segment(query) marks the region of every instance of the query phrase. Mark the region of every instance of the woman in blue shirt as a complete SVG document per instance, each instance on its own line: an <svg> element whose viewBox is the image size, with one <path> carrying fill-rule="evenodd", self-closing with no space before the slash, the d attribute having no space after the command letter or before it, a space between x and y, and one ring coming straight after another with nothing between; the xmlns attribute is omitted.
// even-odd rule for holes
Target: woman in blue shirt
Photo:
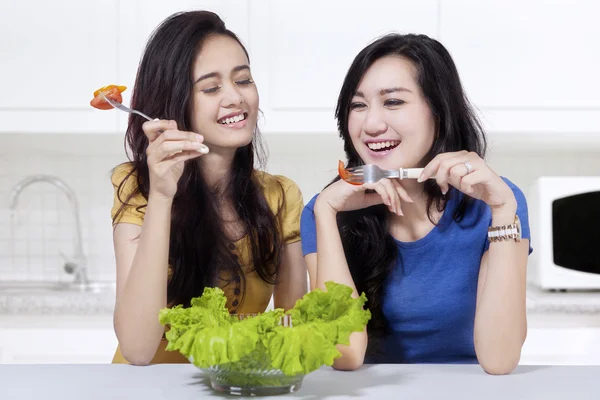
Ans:
<svg viewBox="0 0 600 400"><path fill-rule="evenodd" d="M374 184L355 186L337 178L307 204L302 214L301 229L303 251L308 264L312 288L324 288L326 280L350 285L358 293L366 293L372 317L365 332L352 334L349 346L340 346L341 355L333 366L339 369L355 369L364 363L478 363L490 374L508 374L517 366L526 333L526 263L531 250L526 199L519 188L490 169L484 160L486 145L485 135L463 90L455 64L446 49L437 41L426 36L390 34L369 45L356 56L345 78L337 103L336 118L350 167L373 163L384 169L424 167L423 175L417 180L384 179Z"/></svg>

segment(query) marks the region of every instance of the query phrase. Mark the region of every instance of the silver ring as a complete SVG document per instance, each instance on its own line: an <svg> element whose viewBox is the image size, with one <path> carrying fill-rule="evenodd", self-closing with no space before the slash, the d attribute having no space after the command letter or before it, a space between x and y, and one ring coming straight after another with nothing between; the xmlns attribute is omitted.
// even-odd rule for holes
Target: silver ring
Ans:
<svg viewBox="0 0 600 400"><path fill-rule="evenodd" d="M473 170L473 168L469 161L465 161L464 164L467 170L467 174L470 174Z"/></svg>

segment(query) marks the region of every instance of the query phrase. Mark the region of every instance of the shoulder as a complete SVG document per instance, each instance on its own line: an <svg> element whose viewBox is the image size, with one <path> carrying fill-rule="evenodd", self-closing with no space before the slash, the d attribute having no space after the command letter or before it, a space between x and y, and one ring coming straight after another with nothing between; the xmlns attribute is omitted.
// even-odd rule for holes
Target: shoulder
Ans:
<svg viewBox="0 0 600 400"><path fill-rule="evenodd" d="M320 193L318 193L314 195L306 205L304 208L304 209L303 213L307 213L314 214L314 209L316 201Z"/></svg>
<svg viewBox="0 0 600 400"><path fill-rule="evenodd" d="M125 187L132 189L133 186L137 187L137 177L134 171L134 167L131 162L127 162L119 165L113 169L111 177L111 181L114 187L117 188L122 185L124 190Z"/></svg>
<svg viewBox="0 0 600 400"><path fill-rule="evenodd" d="M299 186L291 179L282 175L273 175L263 171L257 171L255 175L258 182L261 186L267 202L272 206L281 206L283 202L289 204L303 203L303 198Z"/></svg>

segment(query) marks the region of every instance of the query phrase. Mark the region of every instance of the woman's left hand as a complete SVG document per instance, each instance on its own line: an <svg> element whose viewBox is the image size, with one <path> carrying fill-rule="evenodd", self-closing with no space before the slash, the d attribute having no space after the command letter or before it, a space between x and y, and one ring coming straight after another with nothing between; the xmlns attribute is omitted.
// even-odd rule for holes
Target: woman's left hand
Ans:
<svg viewBox="0 0 600 400"><path fill-rule="evenodd" d="M516 200L512 191L505 181L493 171L479 155L473 152L461 151L438 154L425 168L417 181L422 182L434 176L443 194L447 193L450 185L473 198L482 200L492 208L492 210L510 208L516 210Z"/></svg>

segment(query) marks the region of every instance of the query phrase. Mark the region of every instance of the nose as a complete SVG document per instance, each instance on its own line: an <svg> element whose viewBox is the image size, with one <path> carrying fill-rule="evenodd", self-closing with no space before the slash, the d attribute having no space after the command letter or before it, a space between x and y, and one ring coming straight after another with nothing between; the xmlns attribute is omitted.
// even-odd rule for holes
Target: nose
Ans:
<svg viewBox="0 0 600 400"><path fill-rule="evenodd" d="M386 132L387 130L387 125L383 118L381 114L378 110L372 108L367 110L367 114L364 121L363 125L363 129L365 133L371 136L377 136Z"/></svg>
<svg viewBox="0 0 600 400"><path fill-rule="evenodd" d="M224 96L222 101L223 107L237 106L243 103L244 99L242 95L238 89L235 85L227 85L224 89Z"/></svg>

